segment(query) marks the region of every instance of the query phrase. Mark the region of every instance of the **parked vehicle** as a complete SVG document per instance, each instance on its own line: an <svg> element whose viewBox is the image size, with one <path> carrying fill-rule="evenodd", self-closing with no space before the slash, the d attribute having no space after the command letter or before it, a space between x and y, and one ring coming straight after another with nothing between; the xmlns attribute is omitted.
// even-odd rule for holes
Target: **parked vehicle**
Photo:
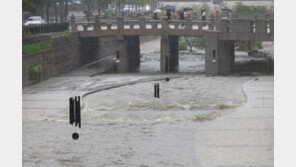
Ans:
<svg viewBox="0 0 296 167"><path fill-rule="evenodd" d="M40 17L42 16L31 16L33 17L29 17L26 22L25 25L30 25L39 24L43 24L46 22Z"/></svg>

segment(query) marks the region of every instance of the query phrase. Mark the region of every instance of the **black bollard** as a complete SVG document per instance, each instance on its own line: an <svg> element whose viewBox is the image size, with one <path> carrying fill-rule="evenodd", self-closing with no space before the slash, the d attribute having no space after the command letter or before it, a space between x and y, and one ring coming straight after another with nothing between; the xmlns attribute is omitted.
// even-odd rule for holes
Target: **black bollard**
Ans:
<svg viewBox="0 0 296 167"><path fill-rule="evenodd" d="M75 109L74 108L75 116L75 126L77 126L77 110L76 112L77 108L77 98L76 95L74 99Z"/></svg>
<svg viewBox="0 0 296 167"><path fill-rule="evenodd" d="M81 126L81 115L80 111L81 113L80 102L80 97L79 95L77 99L75 96L76 105L75 103L76 111L75 109L76 115L75 113L76 119L76 121L75 126L79 125L79 129Z"/></svg>
<svg viewBox="0 0 296 167"><path fill-rule="evenodd" d="M159 98L159 82L157 85L157 98Z"/></svg>
<svg viewBox="0 0 296 167"><path fill-rule="evenodd" d="M154 96L156 99L157 95L157 86L158 85L154 84Z"/></svg>
<svg viewBox="0 0 296 167"><path fill-rule="evenodd" d="M74 99L71 97L69 100L69 121L72 126L75 121L74 108L75 108L74 105Z"/></svg>

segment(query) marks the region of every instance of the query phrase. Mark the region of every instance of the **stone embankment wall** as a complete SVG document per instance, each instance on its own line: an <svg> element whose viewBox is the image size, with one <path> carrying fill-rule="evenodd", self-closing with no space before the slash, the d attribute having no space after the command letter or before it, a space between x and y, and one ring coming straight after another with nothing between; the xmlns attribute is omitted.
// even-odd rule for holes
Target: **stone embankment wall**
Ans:
<svg viewBox="0 0 296 167"><path fill-rule="evenodd" d="M30 80L29 71L30 67L36 65L42 65L43 69L43 75L42 79L46 79L52 77L68 72L77 68L84 65L91 63L95 61L99 61L99 66L104 66L104 68L111 68L115 65L114 60L109 57L114 58L116 53L117 44L116 39L110 38L93 38L85 39L81 40L78 33L74 33L67 36L54 36L43 38L41 39L50 43L52 49L49 51L32 55L22 55L22 81L23 87L31 85L37 82ZM33 39L27 39L22 41L25 43L37 41ZM102 61L98 60L102 59Z"/></svg>

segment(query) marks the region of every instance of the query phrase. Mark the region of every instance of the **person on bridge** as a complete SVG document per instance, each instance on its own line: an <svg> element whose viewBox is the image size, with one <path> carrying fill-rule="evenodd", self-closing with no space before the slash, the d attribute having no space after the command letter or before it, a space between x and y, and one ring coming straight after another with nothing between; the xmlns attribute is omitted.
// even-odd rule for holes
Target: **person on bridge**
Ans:
<svg viewBox="0 0 296 167"><path fill-rule="evenodd" d="M166 14L169 21L170 19L171 21L171 15L170 10L167 10Z"/></svg>
<svg viewBox="0 0 296 167"><path fill-rule="evenodd" d="M156 13L154 13L153 19L155 20L159 20L158 14ZM157 29L157 22L155 26Z"/></svg>
<svg viewBox="0 0 296 167"><path fill-rule="evenodd" d="M184 12L185 11L181 10L179 12L179 18L180 20L184 20ZM185 24L182 22L181 25L182 26Z"/></svg>
<svg viewBox="0 0 296 167"><path fill-rule="evenodd" d="M154 13L153 19L155 20L159 20L159 18L157 13Z"/></svg>
<svg viewBox="0 0 296 167"><path fill-rule="evenodd" d="M202 21L206 21L206 13L203 9L202 12Z"/></svg>
<svg viewBox="0 0 296 167"><path fill-rule="evenodd" d="M202 10L202 21L206 21L206 14L205 10ZM203 23L203 26L205 26L205 23Z"/></svg>
<svg viewBox="0 0 296 167"><path fill-rule="evenodd" d="M184 20L184 11L179 11L179 16L180 20Z"/></svg>

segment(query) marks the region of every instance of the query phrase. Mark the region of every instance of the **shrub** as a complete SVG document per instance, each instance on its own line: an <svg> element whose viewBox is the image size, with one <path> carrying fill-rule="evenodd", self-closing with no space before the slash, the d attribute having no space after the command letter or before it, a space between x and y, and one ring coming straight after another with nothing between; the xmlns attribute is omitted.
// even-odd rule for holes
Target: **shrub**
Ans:
<svg viewBox="0 0 296 167"><path fill-rule="evenodd" d="M30 80L34 81L39 82L42 80L43 68L43 66L39 64L40 65L35 65L30 67L29 70L29 74Z"/></svg>
<svg viewBox="0 0 296 167"><path fill-rule="evenodd" d="M26 32L22 33L22 38L26 38L34 36L33 35L33 34L29 32Z"/></svg>
<svg viewBox="0 0 296 167"><path fill-rule="evenodd" d="M178 46L180 51L186 51L187 50L187 46L186 43L183 42L179 42L179 46Z"/></svg>
<svg viewBox="0 0 296 167"><path fill-rule="evenodd" d="M22 45L22 54L25 55L30 55L40 53L42 52L51 50L51 47L49 43L42 41L38 41L40 42L31 43Z"/></svg>
<svg viewBox="0 0 296 167"><path fill-rule="evenodd" d="M197 49L201 50L205 49L205 38L203 37L196 37L196 41L194 47Z"/></svg>
<svg viewBox="0 0 296 167"><path fill-rule="evenodd" d="M65 31L54 34L53 36L58 37L68 37L70 35L70 31L69 30L65 30Z"/></svg>
<svg viewBox="0 0 296 167"><path fill-rule="evenodd" d="M267 13L267 7L263 6L252 6L254 5L250 6L245 5L244 6L242 2L237 2L233 9L235 12L236 13Z"/></svg>
<svg viewBox="0 0 296 167"><path fill-rule="evenodd" d="M258 41L254 41L256 42L252 41L250 43L250 48L248 42L246 41L241 41L236 43L237 50L241 51L245 51L256 50L264 48L262 46L262 42Z"/></svg>

